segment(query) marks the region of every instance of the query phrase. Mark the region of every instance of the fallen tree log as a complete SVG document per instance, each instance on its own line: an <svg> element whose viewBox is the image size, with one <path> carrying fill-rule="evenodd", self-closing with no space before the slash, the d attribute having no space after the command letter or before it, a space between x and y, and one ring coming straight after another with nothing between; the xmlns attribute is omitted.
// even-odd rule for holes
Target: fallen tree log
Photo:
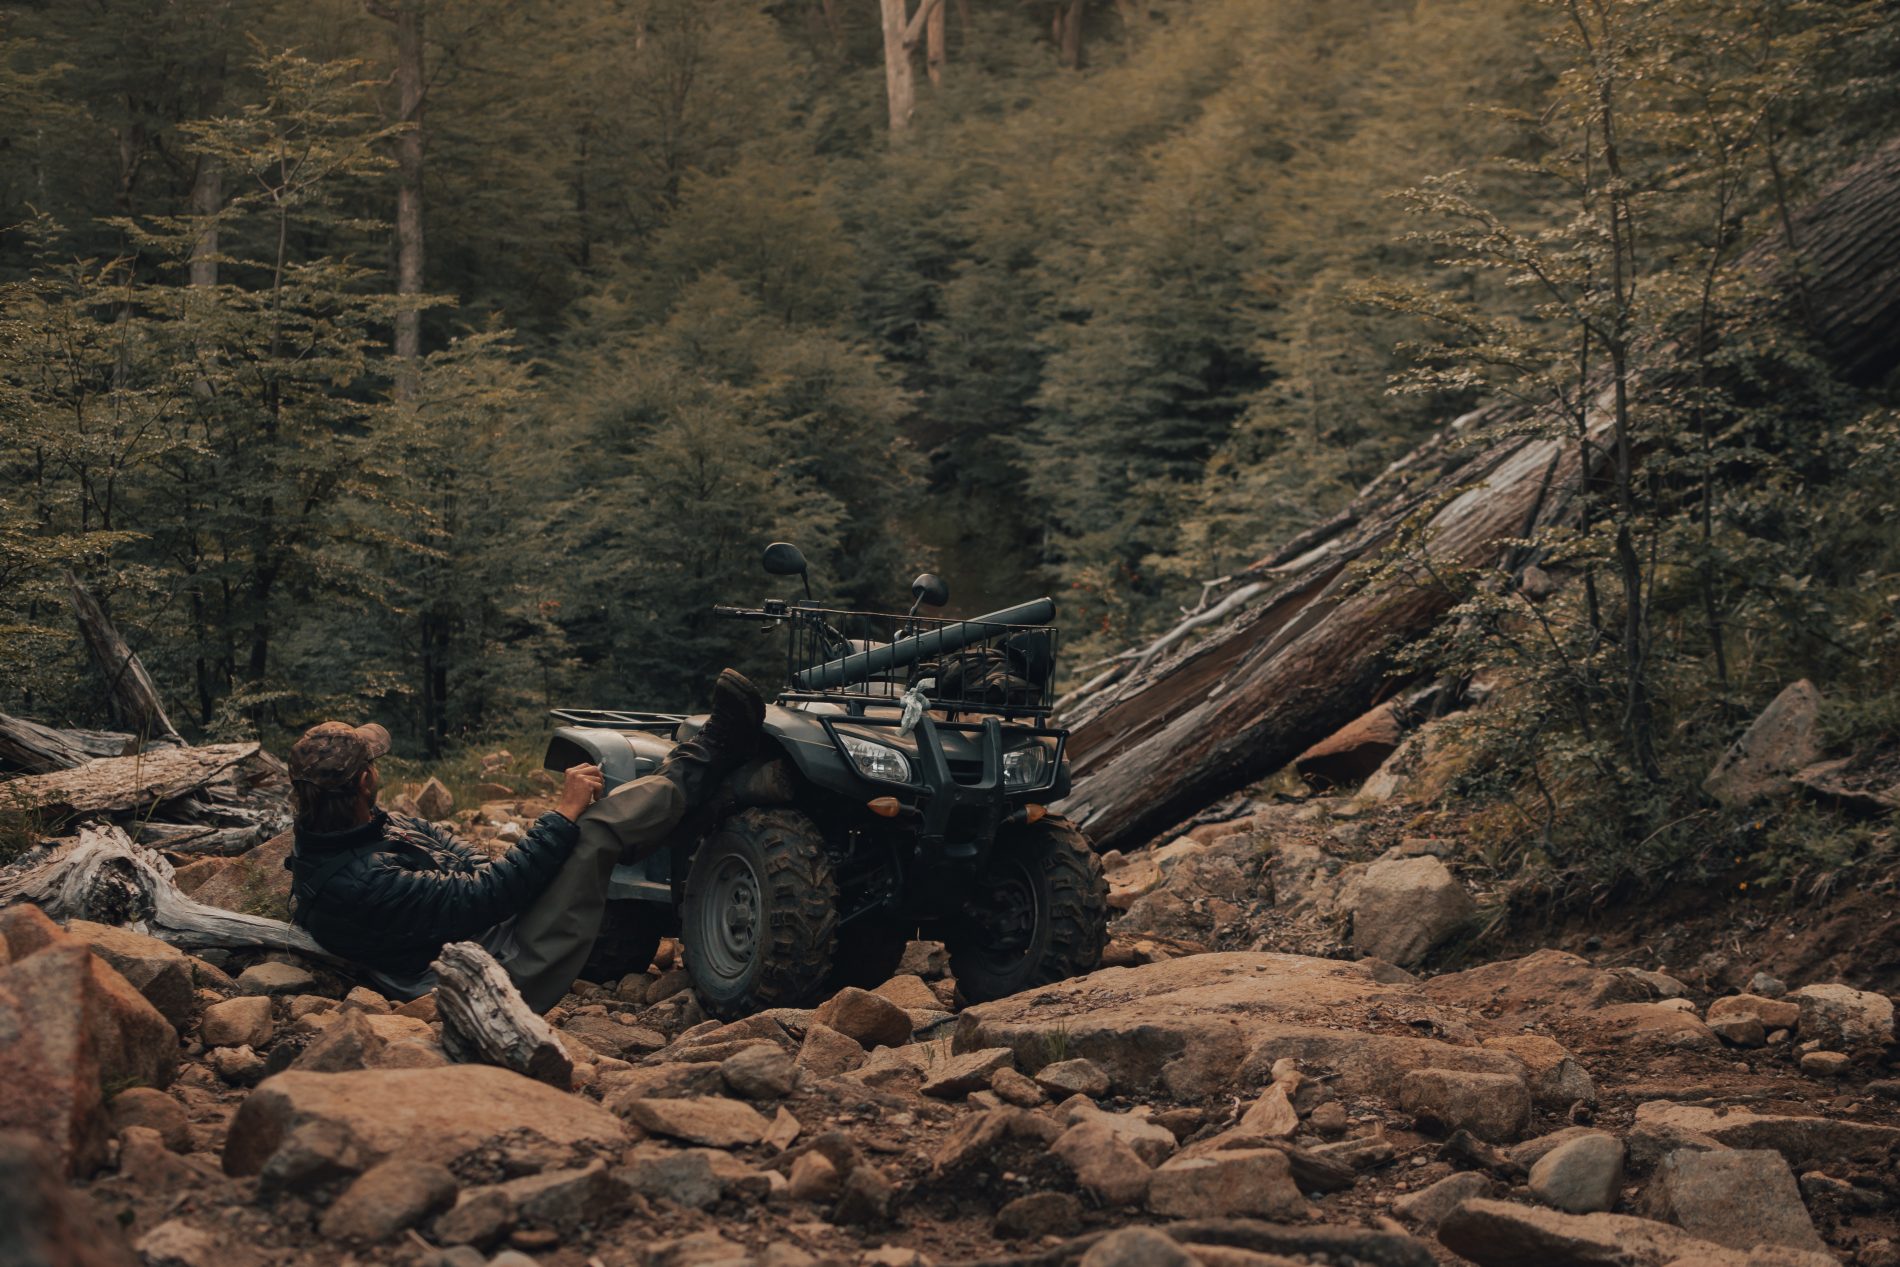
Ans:
<svg viewBox="0 0 1900 1267"><path fill-rule="evenodd" d="M160 747L132 756L97 759L76 767L0 783L0 810L71 816L129 810L190 795L261 752L256 742L198 747Z"/></svg>
<svg viewBox="0 0 1900 1267"><path fill-rule="evenodd" d="M1503 424L1529 421L1530 411L1499 404L1459 419L1379 476L1341 513L1228 581L1257 588L1234 616L1194 638L1198 625L1154 639L1063 701L1074 790L1059 807L1103 849L1133 849L1221 797L1272 772L1370 707L1396 649L1428 632L1457 599L1434 573L1497 565L1514 552L1508 544L1570 515L1583 474L1574 443L1531 436ZM1850 169L1791 221L1792 259L1785 241L1752 252L1748 266L1789 294L1801 294L1815 334L1845 378L1868 383L1892 372L1900 345L1900 139ZM1417 534L1419 567L1357 584L1350 567L1382 556L1403 534ZM1496 425L1500 439L1461 445L1462 438ZM1202 595L1203 610L1226 601L1218 586ZM1605 402L1597 401L1589 426L1607 427Z"/></svg>
<svg viewBox="0 0 1900 1267"><path fill-rule="evenodd" d="M498 962L483 947L470 941L447 944L431 966L437 977L436 999L443 1026L442 1040L445 1051L457 1062L494 1064L568 1091L572 1080L572 1060L548 1023L528 1005Z"/></svg>
<svg viewBox="0 0 1900 1267"><path fill-rule="evenodd" d="M246 853L276 833L263 825L228 827L152 822L137 823L136 843L172 854L193 857L228 857Z"/></svg>
<svg viewBox="0 0 1900 1267"><path fill-rule="evenodd" d="M161 855L133 844L120 828L82 826L76 840L37 864L0 880L0 907L23 901L35 903L57 919L79 918L112 925L137 924L151 935L181 948L261 948L293 951L328 962L340 962L303 930L285 922L234 912L195 901L176 886L172 867Z"/></svg>
<svg viewBox="0 0 1900 1267"><path fill-rule="evenodd" d="M64 730L0 713L0 762L28 773L37 774L72 768L98 758L124 755L132 746L133 736L129 734L83 730Z"/></svg>

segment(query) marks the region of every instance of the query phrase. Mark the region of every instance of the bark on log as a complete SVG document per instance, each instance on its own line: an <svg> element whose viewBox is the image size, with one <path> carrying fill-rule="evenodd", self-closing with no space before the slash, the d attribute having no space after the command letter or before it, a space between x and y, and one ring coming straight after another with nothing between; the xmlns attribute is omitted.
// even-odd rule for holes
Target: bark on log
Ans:
<svg viewBox="0 0 1900 1267"><path fill-rule="evenodd" d="M136 843L172 854L195 858L236 856L248 852L273 834L267 827L260 825L225 827L148 822L137 825Z"/></svg>
<svg viewBox="0 0 1900 1267"><path fill-rule="evenodd" d="M0 906L32 901L56 919L80 918L113 925L142 923L141 931L181 948L262 948L294 951L326 962L339 962L302 929L280 921L238 913L196 902L177 887L172 866L159 854L135 845L119 827L82 827L75 842L56 851L53 856L20 873L0 879Z"/></svg>
<svg viewBox="0 0 1900 1267"><path fill-rule="evenodd" d="M74 768L0 783L0 810L55 813L68 816L129 810L184 796L199 789L260 752L258 743L244 743L197 747L156 748L133 756L98 759Z"/></svg>
<svg viewBox="0 0 1900 1267"><path fill-rule="evenodd" d="M134 652L130 649L98 603L70 571L66 575L76 618L94 659L104 677L114 715L123 725L150 742L183 743L167 716L153 681Z"/></svg>
<svg viewBox="0 0 1900 1267"><path fill-rule="evenodd" d="M528 1006L499 963L477 943L459 942L446 945L431 966L437 977L436 1004L443 1023L443 1046L453 1061L497 1065L565 1090L571 1089L572 1060L548 1023Z"/></svg>
<svg viewBox="0 0 1900 1267"><path fill-rule="evenodd" d="M1477 447L1455 444L1459 436L1521 415L1502 405L1459 418L1380 476L1339 516L1264 559L1233 582L1275 579L1221 628L1182 646L1168 634L1148 646L1173 649L1160 658L1137 654L1127 674L1111 672L1064 702L1075 790L1059 807L1103 849L1131 849L1216 800L1277 769L1370 706L1393 649L1427 632L1455 600L1425 569L1354 588L1348 565L1375 556L1424 519L1425 558L1438 569L1483 566L1501 560L1503 542L1559 521L1570 511L1580 480L1575 445L1518 434ZM1886 144L1834 182L1795 218L1798 262L1764 246L1751 253L1750 267L1806 294L1815 310L1814 329L1843 373L1862 381L1882 380L1900 360L1900 139Z"/></svg>
<svg viewBox="0 0 1900 1267"><path fill-rule="evenodd" d="M99 757L114 757L124 754L133 743L133 736L124 733L57 729L0 713L0 762L36 775L75 767Z"/></svg>

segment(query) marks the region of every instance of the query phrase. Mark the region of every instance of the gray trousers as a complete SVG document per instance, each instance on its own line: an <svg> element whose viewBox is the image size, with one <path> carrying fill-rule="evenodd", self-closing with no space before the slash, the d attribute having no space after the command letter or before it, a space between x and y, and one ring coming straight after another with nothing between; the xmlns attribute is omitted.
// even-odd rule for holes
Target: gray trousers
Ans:
<svg viewBox="0 0 1900 1267"><path fill-rule="evenodd" d="M537 1012L547 1012L565 995L585 964L600 930L611 872L618 861L643 858L665 840L685 815L685 799L674 783L656 775L625 783L595 803L579 820L579 841L546 889L525 910L473 938L497 959L529 1005ZM434 972L427 970L412 975L372 971L363 974L382 991L394 998L414 999L436 987Z"/></svg>
<svg viewBox="0 0 1900 1267"><path fill-rule="evenodd" d="M515 954L502 964L530 1006L540 1013L549 1010L564 996L586 962L600 930L610 874L618 861L643 858L664 840L685 815L686 803L677 785L662 777L651 775L622 785L595 803L579 820L579 842L546 890L511 922Z"/></svg>

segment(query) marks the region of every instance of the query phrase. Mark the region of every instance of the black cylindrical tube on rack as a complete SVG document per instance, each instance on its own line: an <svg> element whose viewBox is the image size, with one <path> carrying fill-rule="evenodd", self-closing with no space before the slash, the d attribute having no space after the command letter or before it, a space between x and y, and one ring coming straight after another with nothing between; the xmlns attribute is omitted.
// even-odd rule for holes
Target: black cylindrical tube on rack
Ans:
<svg viewBox="0 0 1900 1267"><path fill-rule="evenodd" d="M832 660L796 674L796 685L803 690L834 689L930 657L953 653L980 641L1008 633L1012 627L1048 625L1054 621L1055 607L1052 599L1045 597L969 620L945 622L941 627L879 647Z"/></svg>

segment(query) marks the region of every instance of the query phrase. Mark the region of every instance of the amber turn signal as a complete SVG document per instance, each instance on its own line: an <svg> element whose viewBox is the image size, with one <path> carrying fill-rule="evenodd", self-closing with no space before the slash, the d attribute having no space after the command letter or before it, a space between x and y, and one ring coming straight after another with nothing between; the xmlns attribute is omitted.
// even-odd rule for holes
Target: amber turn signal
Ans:
<svg viewBox="0 0 1900 1267"><path fill-rule="evenodd" d="M872 813L885 818L896 818L900 812L901 806L897 798L888 796L874 799L868 802L868 807Z"/></svg>
<svg viewBox="0 0 1900 1267"><path fill-rule="evenodd" d="M1031 803L1024 806L1024 814L1027 823L1033 825L1042 819L1048 811L1045 805Z"/></svg>

